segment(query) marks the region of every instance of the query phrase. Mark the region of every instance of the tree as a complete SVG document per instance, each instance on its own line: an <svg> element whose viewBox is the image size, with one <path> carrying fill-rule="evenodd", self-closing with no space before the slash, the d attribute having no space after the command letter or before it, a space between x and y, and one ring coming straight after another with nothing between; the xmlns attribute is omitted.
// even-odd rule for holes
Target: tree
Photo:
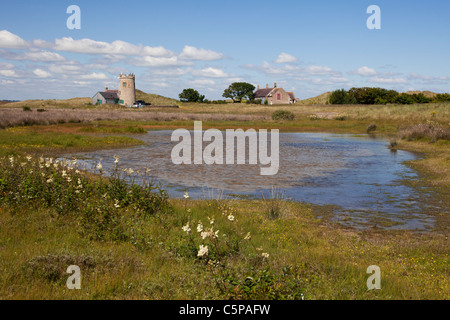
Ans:
<svg viewBox="0 0 450 320"><path fill-rule="evenodd" d="M348 104L350 100L349 101L349 97L348 92L343 89L339 90L337 90L333 91L329 98L329 103L332 104Z"/></svg>
<svg viewBox="0 0 450 320"><path fill-rule="evenodd" d="M224 90L223 97L227 98L231 98L234 102L241 102L245 97L249 100L253 100L254 98L254 93L255 87L251 84L244 82L233 82L228 88Z"/></svg>
<svg viewBox="0 0 450 320"><path fill-rule="evenodd" d="M203 101L205 97L204 95L200 95L198 91L191 88L187 89L184 89L179 95L179 97L180 101L187 102L203 102Z"/></svg>

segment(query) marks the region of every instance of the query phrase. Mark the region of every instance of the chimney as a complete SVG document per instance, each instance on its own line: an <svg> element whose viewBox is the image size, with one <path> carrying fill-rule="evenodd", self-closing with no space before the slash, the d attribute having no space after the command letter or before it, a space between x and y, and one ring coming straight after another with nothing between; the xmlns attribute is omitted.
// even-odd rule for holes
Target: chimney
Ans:
<svg viewBox="0 0 450 320"><path fill-rule="evenodd" d="M105 91L108 91L108 87L105 87Z"/></svg>
<svg viewBox="0 0 450 320"><path fill-rule="evenodd" d="M258 84L257 86L257 90L260 90L260 86Z"/></svg>
<svg viewBox="0 0 450 320"><path fill-rule="evenodd" d="M275 82L274 84L274 88L276 88L277 87L277 83Z"/></svg>
<svg viewBox="0 0 450 320"><path fill-rule="evenodd" d="M268 84L266 84L266 88L268 88Z"/></svg>

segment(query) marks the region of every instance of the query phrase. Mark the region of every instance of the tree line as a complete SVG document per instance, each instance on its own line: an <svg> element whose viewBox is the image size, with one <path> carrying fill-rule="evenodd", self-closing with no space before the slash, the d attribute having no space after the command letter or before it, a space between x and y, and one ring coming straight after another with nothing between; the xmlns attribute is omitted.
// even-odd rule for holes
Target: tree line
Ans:
<svg viewBox="0 0 450 320"><path fill-rule="evenodd" d="M245 99L250 101L254 101L254 92L255 88L252 84L244 82L233 82L229 87L224 90L223 97L225 98L232 99L234 103L239 103ZM201 95L198 91L190 88L183 90L179 95L180 101L185 102L210 103L226 103L226 100L218 100L210 101L206 99L204 95Z"/></svg>
<svg viewBox="0 0 450 320"><path fill-rule="evenodd" d="M381 88L376 88L364 87L362 88L352 88L348 90L340 89L332 92L328 100L330 104L408 104L442 102L450 102L450 94L446 93L442 94L438 94L432 98L427 97L422 93L413 94L401 93L394 90L389 90Z"/></svg>

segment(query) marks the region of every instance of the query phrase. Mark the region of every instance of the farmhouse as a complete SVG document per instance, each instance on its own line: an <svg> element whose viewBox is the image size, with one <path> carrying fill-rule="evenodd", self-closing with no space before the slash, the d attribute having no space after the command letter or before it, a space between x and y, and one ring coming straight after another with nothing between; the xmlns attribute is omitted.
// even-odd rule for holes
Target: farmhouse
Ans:
<svg viewBox="0 0 450 320"><path fill-rule="evenodd" d="M119 98L118 90L109 90L106 86L105 91L97 92L92 98L93 104L118 104L120 99Z"/></svg>
<svg viewBox="0 0 450 320"><path fill-rule="evenodd" d="M136 101L135 84L135 74L124 75L126 74L120 74L119 79L119 90L109 90L105 87L105 91L97 92L92 98L93 104L118 104L123 105L127 107L131 107Z"/></svg>
<svg viewBox="0 0 450 320"><path fill-rule="evenodd" d="M258 84L257 89L254 94L254 99L262 100L261 101L262 104L267 104L271 105L276 104L292 104L297 101L293 92L287 92L282 88L278 88L275 82L273 88L269 88L267 84L265 89L260 89Z"/></svg>

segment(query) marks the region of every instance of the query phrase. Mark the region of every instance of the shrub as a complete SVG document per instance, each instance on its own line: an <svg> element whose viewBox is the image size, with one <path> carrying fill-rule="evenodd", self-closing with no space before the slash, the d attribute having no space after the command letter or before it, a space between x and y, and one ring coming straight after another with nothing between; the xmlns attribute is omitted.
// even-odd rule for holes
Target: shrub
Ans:
<svg viewBox="0 0 450 320"><path fill-rule="evenodd" d="M283 110L278 110L272 113L272 119L275 120L294 120L295 118L295 114L289 111Z"/></svg>
<svg viewBox="0 0 450 320"><path fill-rule="evenodd" d="M32 111L32 109L31 108L27 106L23 106L23 111L30 112L28 111Z"/></svg>
<svg viewBox="0 0 450 320"><path fill-rule="evenodd" d="M431 121L426 122L428 123L423 123L409 126L399 129L399 136L403 139L412 140L429 139L431 143L439 140L450 140L450 129L446 128L441 125Z"/></svg>

